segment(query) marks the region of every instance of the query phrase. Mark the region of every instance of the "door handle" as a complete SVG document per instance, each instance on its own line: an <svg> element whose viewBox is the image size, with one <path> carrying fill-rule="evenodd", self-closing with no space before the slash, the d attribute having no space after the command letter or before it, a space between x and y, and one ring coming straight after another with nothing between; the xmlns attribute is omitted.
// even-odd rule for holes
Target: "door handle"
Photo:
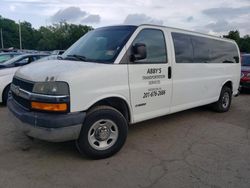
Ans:
<svg viewBox="0 0 250 188"><path fill-rule="evenodd" d="M168 70L168 79L171 79L172 77L172 69L169 65Z"/></svg>

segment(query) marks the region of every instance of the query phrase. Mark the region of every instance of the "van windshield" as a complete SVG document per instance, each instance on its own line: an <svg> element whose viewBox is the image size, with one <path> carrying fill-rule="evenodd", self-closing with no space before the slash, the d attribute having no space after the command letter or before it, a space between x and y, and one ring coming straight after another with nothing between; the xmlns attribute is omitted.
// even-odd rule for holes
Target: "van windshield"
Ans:
<svg viewBox="0 0 250 188"><path fill-rule="evenodd" d="M62 55L62 59L69 60L83 61L99 63L113 63L127 41L133 33L137 27L135 26L113 26L107 27L97 29L89 32L82 37L75 43Z"/></svg>

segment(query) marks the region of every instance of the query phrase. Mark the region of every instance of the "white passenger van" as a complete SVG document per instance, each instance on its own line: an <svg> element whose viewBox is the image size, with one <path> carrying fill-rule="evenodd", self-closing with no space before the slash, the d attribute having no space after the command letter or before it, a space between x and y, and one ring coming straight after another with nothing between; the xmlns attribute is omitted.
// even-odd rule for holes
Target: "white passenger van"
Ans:
<svg viewBox="0 0 250 188"><path fill-rule="evenodd" d="M127 136L128 124L132 124L153 118L204 105L211 104L216 111L225 112L229 110L232 96L237 94L240 78L239 50L236 43L230 40L184 30L166 27L150 25L128 26L123 25L99 28L89 32L72 45L62 56L61 60L54 60L29 65L19 69L16 73L11 86L11 91L8 101L8 107L18 126L28 136L44 140L58 142L62 141L75 140L77 147L81 153L93 158L104 158L112 155L119 151L125 142Z"/></svg>

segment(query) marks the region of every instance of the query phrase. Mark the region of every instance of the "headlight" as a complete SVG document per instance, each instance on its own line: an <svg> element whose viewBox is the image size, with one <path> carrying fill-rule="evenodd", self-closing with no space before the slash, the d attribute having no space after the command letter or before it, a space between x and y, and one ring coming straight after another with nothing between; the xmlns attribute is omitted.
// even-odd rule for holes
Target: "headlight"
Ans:
<svg viewBox="0 0 250 188"><path fill-rule="evenodd" d="M69 95L69 87L67 83L65 82L53 81L49 81L51 82L38 82L34 84L33 91L31 92L35 93L49 95Z"/></svg>
<svg viewBox="0 0 250 188"><path fill-rule="evenodd" d="M248 72L246 76L250 78L250 72L249 74Z"/></svg>

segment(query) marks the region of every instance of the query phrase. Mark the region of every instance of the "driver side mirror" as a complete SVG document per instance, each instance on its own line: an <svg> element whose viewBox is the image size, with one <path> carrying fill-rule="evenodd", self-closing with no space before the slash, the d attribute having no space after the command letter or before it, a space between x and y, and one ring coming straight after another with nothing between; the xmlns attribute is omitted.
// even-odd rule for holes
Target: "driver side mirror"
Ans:
<svg viewBox="0 0 250 188"><path fill-rule="evenodd" d="M143 43L137 43L133 45L132 48L132 54L130 58L131 61L133 62L139 60L146 59L147 55L146 45Z"/></svg>

